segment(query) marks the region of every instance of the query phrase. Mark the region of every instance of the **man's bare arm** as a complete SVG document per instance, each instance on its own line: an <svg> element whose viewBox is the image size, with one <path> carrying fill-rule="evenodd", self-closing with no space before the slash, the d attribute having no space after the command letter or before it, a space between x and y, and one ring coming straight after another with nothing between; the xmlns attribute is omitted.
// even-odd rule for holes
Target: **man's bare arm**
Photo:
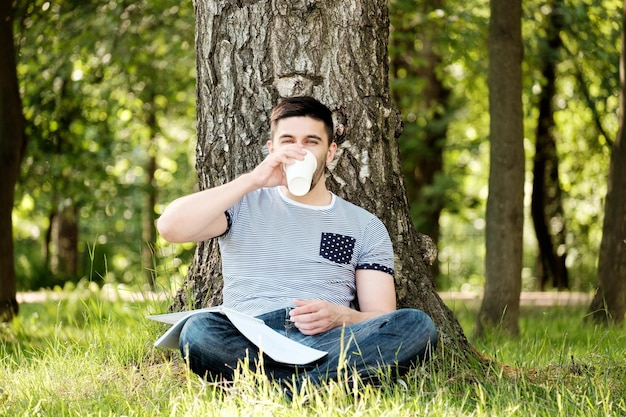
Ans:
<svg viewBox="0 0 626 417"><path fill-rule="evenodd" d="M300 145L289 145L269 154L252 172L245 174L226 184L179 198L166 207L162 215L157 221L157 228L162 236L169 242L200 242L218 236L225 232L227 227L227 221L224 213L246 194L260 188L286 184L282 164L304 159L305 152Z"/></svg>
<svg viewBox="0 0 626 417"><path fill-rule="evenodd" d="M293 300L296 307L290 311L290 319L303 334L310 335L321 333L336 327L360 322L383 315L396 309L395 283L392 276L384 272L373 270L357 270L356 274L357 294L360 310L355 310L348 307L317 299L311 300Z"/></svg>
<svg viewBox="0 0 626 417"><path fill-rule="evenodd" d="M255 189L251 174L245 174L226 184L179 198L173 201L164 211L162 215L157 221L157 227L160 233L167 241L176 243L185 242L196 242L203 241L222 234L226 231L227 225L225 211L246 194Z"/></svg>

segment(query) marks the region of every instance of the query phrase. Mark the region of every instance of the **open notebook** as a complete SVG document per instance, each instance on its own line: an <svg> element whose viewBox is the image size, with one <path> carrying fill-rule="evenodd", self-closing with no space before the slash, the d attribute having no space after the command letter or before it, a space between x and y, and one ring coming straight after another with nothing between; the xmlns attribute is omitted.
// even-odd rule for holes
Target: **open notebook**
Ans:
<svg viewBox="0 0 626 417"><path fill-rule="evenodd" d="M285 364L304 365L320 359L327 355L327 352L314 349L301 344L282 335L272 329L261 320L222 306L187 311L146 316L147 318L172 325L162 336L157 339L154 345L159 347L179 349L179 336L186 320L193 315L205 312L213 312L225 315L238 330L264 353L274 360Z"/></svg>

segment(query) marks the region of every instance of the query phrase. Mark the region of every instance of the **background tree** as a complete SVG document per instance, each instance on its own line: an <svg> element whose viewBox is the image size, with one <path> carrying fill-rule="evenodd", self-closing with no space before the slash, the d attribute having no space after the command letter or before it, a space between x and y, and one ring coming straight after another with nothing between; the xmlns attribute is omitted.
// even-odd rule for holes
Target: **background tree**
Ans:
<svg viewBox="0 0 626 417"><path fill-rule="evenodd" d="M482 334L486 326L501 325L503 330L513 334L518 333L519 297L521 289L522 245L524 210L523 200L524 192L525 160L523 142L522 77L521 71L523 50L521 35L521 0L490 0L491 15L489 27L489 69L488 73L490 113L490 145L489 196L487 201L486 224L486 270L484 295L478 316L476 329L478 334Z"/></svg>
<svg viewBox="0 0 626 417"><path fill-rule="evenodd" d="M620 107L619 118L619 128L616 139L613 144L610 162L603 228L603 232L598 263L597 284L595 295L589 308L589 319L601 323L613 322L618 323L623 322L626 311L626 136L626 6L625 0L621 24L622 30L622 50L620 62L620 83L621 87L619 98Z"/></svg>
<svg viewBox="0 0 626 417"><path fill-rule="evenodd" d="M18 306L16 298L16 286L14 256L12 215L14 200L14 192L26 143L23 128L23 117L17 77L13 30L13 7L11 1L5 1L0 3L0 163L2 167L2 175L0 175L0 321L10 321L18 312Z"/></svg>
<svg viewBox="0 0 626 417"><path fill-rule="evenodd" d="M403 183L396 139L401 131L400 116L389 101L387 56L388 19L386 2L355 0L339 2L328 0L311 3L303 1L281 2L261 1L248 4L202 0L196 2L198 81L198 132L197 165L201 189L217 186L255 167L263 157L262 146L269 137L268 114L280 97L305 94L312 94L331 107L337 126L338 153L329 173L329 187L339 195L375 213L388 226L396 254L396 280L399 306L421 308L430 314L441 330L445 347L449 345L451 353L472 351L457 321L435 292L428 266L436 254L426 237L418 234L412 224ZM193 266L185 286L178 294L178 307L221 303L222 278L218 247L215 240L199 243Z"/></svg>
<svg viewBox="0 0 626 417"><path fill-rule="evenodd" d="M563 208L562 191L559 179L559 156L557 152L556 125L554 117L555 112L557 67L562 51L561 31L565 22L564 13L564 3L560 0L552 0L545 5L549 10L545 24L545 39L540 44L538 60L541 66L542 81L538 104L538 118L535 139L535 153L533 161L533 180L531 213L538 244L537 269L536 273L540 289L544 290L549 280L557 289L567 289L569 285L568 271L566 265L566 218Z"/></svg>
<svg viewBox="0 0 626 417"><path fill-rule="evenodd" d="M619 48L621 6L619 1L608 1L583 5L579 3L552 1L539 8L527 5L525 61L528 65L531 82L526 87L532 102L542 103L548 88L542 73L550 61L555 61L553 95L551 102L553 124L550 130L555 142L552 160L547 166L553 173L543 192L546 198L545 223L552 238L553 266L544 268L545 284L550 278L550 268L563 277L556 287L565 288L564 276L567 278L569 288L585 291L593 290L594 282L588 278L595 277L598 252L600 244L606 181L597 181L595 188L584 185L587 177L606 178L613 136L606 133L617 129L619 78ZM535 128L537 141L541 141L540 126L526 118L526 129ZM529 108L527 114L533 114L540 119L541 103L535 108ZM541 287L541 270L538 266L536 284L530 288ZM549 38L558 49L550 53ZM543 245L547 254L550 246L546 239Z"/></svg>

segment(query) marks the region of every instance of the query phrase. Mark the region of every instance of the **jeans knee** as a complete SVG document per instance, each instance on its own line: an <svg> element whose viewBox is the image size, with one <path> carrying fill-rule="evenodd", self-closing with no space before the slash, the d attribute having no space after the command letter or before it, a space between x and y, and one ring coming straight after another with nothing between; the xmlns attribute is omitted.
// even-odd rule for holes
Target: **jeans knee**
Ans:
<svg viewBox="0 0 626 417"><path fill-rule="evenodd" d="M200 376L223 377L231 380L239 358L236 353L240 351L234 343L239 335L237 331L225 317L211 313L194 315L186 321L179 336L179 345L182 356L191 370Z"/></svg>
<svg viewBox="0 0 626 417"><path fill-rule="evenodd" d="M401 314L401 320L406 329L413 329L414 334L418 340L422 343L430 344L432 348L436 347L438 340L439 334L438 330L430 316L423 311L416 309L402 309L397 312Z"/></svg>
<svg viewBox="0 0 626 417"><path fill-rule="evenodd" d="M439 334L439 332L431 317L422 311L420 311L422 314L422 327L424 332L427 336L430 343L433 348L437 345Z"/></svg>
<svg viewBox="0 0 626 417"><path fill-rule="evenodd" d="M193 339L193 335L198 331L195 329L198 325L198 316L190 316L185 323L182 328L179 337L179 341L181 348L189 343Z"/></svg>
<svg viewBox="0 0 626 417"><path fill-rule="evenodd" d="M188 350L192 350L200 345L207 347L212 344L213 333L211 330L215 327L216 322L212 314L197 314L188 318L181 330L179 337L179 343L181 351L185 356L188 352Z"/></svg>

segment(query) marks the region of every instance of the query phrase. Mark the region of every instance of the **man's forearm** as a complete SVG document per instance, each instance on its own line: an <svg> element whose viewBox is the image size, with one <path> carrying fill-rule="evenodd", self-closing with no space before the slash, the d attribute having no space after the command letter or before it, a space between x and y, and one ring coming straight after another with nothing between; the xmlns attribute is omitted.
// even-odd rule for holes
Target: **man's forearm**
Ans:
<svg viewBox="0 0 626 417"><path fill-rule="evenodd" d="M175 200L167 206L162 215L157 221L157 227L160 233L168 242L194 242L203 241L222 234L225 230L226 225L223 213L248 193L257 188L253 180L252 173L242 175L229 183L182 197Z"/></svg>

